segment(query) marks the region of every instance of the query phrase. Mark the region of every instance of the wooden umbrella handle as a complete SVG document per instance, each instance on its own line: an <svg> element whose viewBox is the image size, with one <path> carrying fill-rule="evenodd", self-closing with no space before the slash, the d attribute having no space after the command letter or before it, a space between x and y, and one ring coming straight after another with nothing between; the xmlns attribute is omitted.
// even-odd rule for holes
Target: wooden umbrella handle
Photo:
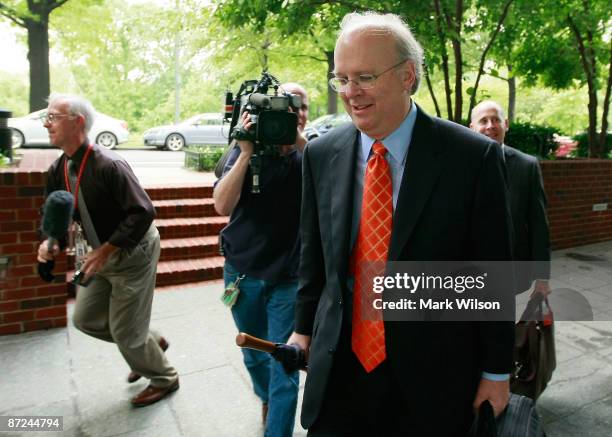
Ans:
<svg viewBox="0 0 612 437"><path fill-rule="evenodd" d="M275 344L269 341L258 338L245 333L239 333L236 337L236 343L239 347L252 349L264 352L271 353L275 352L276 348Z"/></svg>

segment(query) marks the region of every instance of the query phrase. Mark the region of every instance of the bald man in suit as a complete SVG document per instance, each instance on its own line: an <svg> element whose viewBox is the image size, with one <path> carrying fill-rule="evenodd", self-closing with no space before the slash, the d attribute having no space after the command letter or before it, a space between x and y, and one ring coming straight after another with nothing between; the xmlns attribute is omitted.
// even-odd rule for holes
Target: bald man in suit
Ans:
<svg viewBox="0 0 612 437"><path fill-rule="evenodd" d="M523 292L531 288L533 282L535 281L533 292L547 296L550 292L549 280L550 274L550 239L546 208L547 204L540 167L536 158L504 144L505 135L509 128L508 121L501 106L497 103L489 100L480 103L472 110L470 128L486 136L502 145L504 159L508 175L508 185L514 233L513 256L517 262L516 275L517 292Z"/></svg>

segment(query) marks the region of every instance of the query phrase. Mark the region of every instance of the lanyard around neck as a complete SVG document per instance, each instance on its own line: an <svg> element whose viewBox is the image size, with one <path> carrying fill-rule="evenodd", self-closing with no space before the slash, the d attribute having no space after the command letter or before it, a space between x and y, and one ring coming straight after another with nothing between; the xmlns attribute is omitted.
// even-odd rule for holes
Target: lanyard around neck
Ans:
<svg viewBox="0 0 612 437"><path fill-rule="evenodd" d="M93 149L93 145L91 143L87 149L85 153L79 169L77 180L76 182L74 195L75 203L74 208L78 210L78 192L81 180L87 161L90 154ZM69 183L68 168L68 163L66 158L64 161L64 168L65 184L68 191L72 193L71 184Z"/></svg>

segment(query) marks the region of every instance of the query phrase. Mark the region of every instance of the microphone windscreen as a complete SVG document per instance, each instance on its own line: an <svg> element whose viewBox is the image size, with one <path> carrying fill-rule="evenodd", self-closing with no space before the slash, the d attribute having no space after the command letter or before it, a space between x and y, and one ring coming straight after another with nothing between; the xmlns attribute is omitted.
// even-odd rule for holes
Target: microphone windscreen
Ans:
<svg viewBox="0 0 612 437"><path fill-rule="evenodd" d="M259 107L268 107L270 104L270 99L267 95L259 93L252 93L249 97L249 102Z"/></svg>
<svg viewBox="0 0 612 437"><path fill-rule="evenodd" d="M74 204L74 196L68 191L59 190L50 193L46 200L44 207L44 211L42 223L42 231L48 236L55 239L61 239L67 232L73 212Z"/></svg>

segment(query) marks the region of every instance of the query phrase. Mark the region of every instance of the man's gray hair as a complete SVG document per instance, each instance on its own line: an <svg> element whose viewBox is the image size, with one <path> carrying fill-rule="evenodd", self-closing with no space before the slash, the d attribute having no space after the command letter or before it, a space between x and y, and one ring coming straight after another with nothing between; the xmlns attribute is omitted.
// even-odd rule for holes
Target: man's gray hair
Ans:
<svg viewBox="0 0 612 437"><path fill-rule="evenodd" d="M487 108L491 107L496 109L500 118L502 122L506 119L505 112L503 108L500 104L495 101L491 100L484 100L476 105L472 110L470 118L473 123L474 121L474 115L479 109L483 108Z"/></svg>
<svg viewBox="0 0 612 437"><path fill-rule="evenodd" d="M423 50L421 46L415 38L409 27L400 16L393 14L382 14L369 11L362 13L348 13L342 20L338 36L338 41L345 35L356 30L371 30L380 34L389 33L395 38L398 57L398 61L404 60L408 60L414 65L415 73L415 80L410 93L414 94L418 89L421 79L423 67Z"/></svg>
<svg viewBox="0 0 612 437"><path fill-rule="evenodd" d="M52 92L48 99L48 104L59 102L66 102L68 106L68 110L71 115L82 115L85 121L84 126L84 130L85 134L88 134L94 122L96 114L95 110L90 101L83 97L76 95Z"/></svg>

